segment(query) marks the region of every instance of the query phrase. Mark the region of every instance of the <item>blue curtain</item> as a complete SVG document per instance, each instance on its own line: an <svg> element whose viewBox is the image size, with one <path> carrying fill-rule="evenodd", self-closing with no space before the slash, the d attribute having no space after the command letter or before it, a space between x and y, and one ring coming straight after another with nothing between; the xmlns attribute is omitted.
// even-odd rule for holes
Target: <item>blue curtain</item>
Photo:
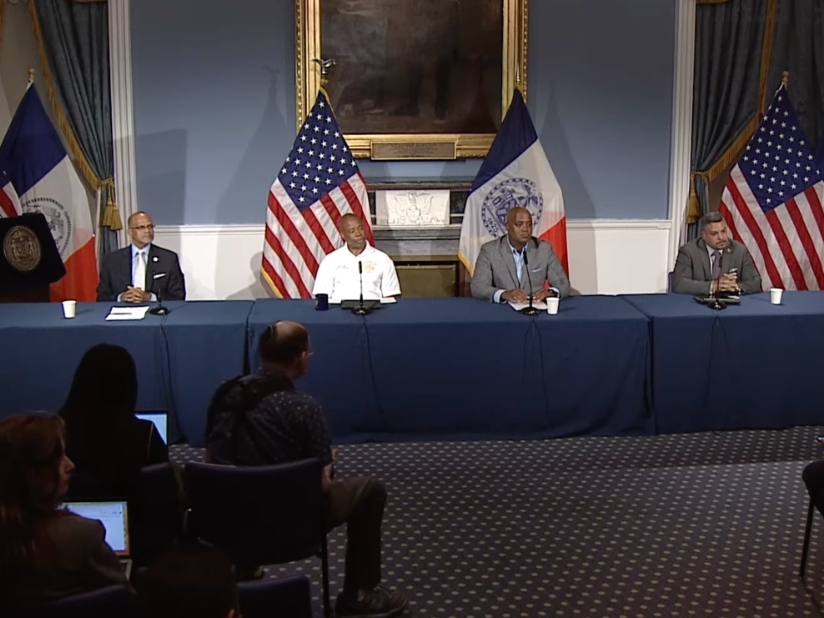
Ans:
<svg viewBox="0 0 824 618"><path fill-rule="evenodd" d="M123 228L115 203L113 178L114 168L111 110L110 75L107 2L76 2L72 0L30 0L31 15L43 62L48 94L53 103L60 127L73 152L74 158L92 188L101 190L98 246L102 255L118 248L117 231Z"/></svg>

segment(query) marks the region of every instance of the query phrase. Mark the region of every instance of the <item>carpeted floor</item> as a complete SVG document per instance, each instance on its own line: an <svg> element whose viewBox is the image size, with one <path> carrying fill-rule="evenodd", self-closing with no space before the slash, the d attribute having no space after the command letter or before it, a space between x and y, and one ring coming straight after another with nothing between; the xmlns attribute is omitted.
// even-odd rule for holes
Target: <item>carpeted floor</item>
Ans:
<svg viewBox="0 0 824 618"><path fill-rule="evenodd" d="M428 617L696 616L767 617L819 616L815 600L824 592L824 539L821 516L816 516L806 587L797 576L808 501L800 474L807 462L824 454L814 441L818 428L808 427L782 431L751 431L642 437L576 438L543 441L368 444L341 446L338 475L375 475L386 483L390 496L383 529L385 584L402 590L410 600L409 616ZM270 576L305 573L312 579L316 615L321 617L319 561L267 567ZM342 584L345 537L340 528L330 535L330 572L333 597ZM172 457L179 462L200 458L200 450L176 445Z"/></svg>

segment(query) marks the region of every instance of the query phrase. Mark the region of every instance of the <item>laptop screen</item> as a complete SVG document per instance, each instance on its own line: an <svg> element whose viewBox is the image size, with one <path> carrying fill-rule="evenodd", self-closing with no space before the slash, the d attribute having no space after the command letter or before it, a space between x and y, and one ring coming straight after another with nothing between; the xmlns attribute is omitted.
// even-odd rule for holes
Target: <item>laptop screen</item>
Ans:
<svg viewBox="0 0 824 618"><path fill-rule="evenodd" d="M67 502L63 505L76 514L86 518L99 520L105 528L105 541L119 556L129 556L128 509L126 501L103 501L87 502Z"/></svg>
<svg viewBox="0 0 824 618"><path fill-rule="evenodd" d="M167 435L167 414L164 412L140 412L135 414L136 418L153 422L157 431L164 443L168 444Z"/></svg>

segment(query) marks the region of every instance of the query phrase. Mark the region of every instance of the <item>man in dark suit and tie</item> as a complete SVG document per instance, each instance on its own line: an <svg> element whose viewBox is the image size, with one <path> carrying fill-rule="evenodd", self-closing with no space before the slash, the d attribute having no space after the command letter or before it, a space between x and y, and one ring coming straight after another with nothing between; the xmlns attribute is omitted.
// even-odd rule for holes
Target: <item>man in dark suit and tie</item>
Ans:
<svg viewBox="0 0 824 618"><path fill-rule="evenodd" d="M507 234L498 239L485 243L480 249L471 283L472 297L499 303L509 302L522 303L528 301L528 295L532 294L534 302L540 302L551 296L568 297L572 288L559 260L550 243L532 236L533 225L531 213L525 208L513 207L507 214ZM549 288L545 289L545 282L549 282Z"/></svg>
<svg viewBox="0 0 824 618"><path fill-rule="evenodd" d="M158 294L161 300L185 300L186 294L184 277L180 267L177 254L152 244L154 237L154 225L149 215L144 212L136 212L129 217L127 225L132 243L127 247L105 255L103 259L97 293L97 300L142 303L158 300Z"/></svg>
<svg viewBox="0 0 824 618"><path fill-rule="evenodd" d="M711 294L744 294L762 291L761 278L746 247L741 243L730 238L726 222L718 212L712 212L704 215L700 221L701 237L685 244L679 249L673 273L673 292L704 296Z"/></svg>

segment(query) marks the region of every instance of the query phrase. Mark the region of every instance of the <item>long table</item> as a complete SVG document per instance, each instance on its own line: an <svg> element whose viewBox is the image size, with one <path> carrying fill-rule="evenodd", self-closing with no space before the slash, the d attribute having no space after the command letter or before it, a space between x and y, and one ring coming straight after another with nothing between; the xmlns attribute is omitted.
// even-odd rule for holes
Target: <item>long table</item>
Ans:
<svg viewBox="0 0 824 618"><path fill-rule="evenodd" d="M294 320L307 325L314 348L310 370L297 386L316 397L324 407L333 437L338 441L543 437L594 434L645 434L720 429L781 427L824 423L824 385L817 362L824 351L824 293L785 293L783 306L770 306L767 294L744 297L740 305L718 312L700 305L687 295L586 296L563 300L558 316L523 317L507 307L470 299L405 299L362 318L336 307L316 312L313 302L276 300L169 303L172 313L132 322L106 322L112 303L80 304L75 320L63 320L59 304L0 305L0 417L23 410L58 409L66 396L81 354L98 342L124 345L137 360L139 387L138 409L170 411L172 435L184 435L192 445L203 445L206 408L219 382L259 366L258 340L264 328L276 320Z"/></svg>
<svg viewBox="0 0 824 618"><path fill-rule="evenodd" d="M407 299L381 309L364 318L332 306L328 312L315 311L312 301L285 302L274 300L257 301L249 317L249 366L258 367L258 341L264 329L276 319L303 322L310 334L313 350L310 370L299 387L317 398L323 406L333 435L352 440L537 437L585 434L647 433L653 428L646 390L648 359L648 319L618 297L594 296L566 300L559 315L521 316L508 307L466 299Z"/></svg>
<svg viewBox="0 0 824 618"><path fill-rule="evenodd" d="M67 396L75 369L87 349L102 342L120 345L129 350L136 362L138 378L138 409L170 411L172 437L181 434L196 444L202 444L206 406L219 381L244 372L246 321L254 301L233 301L229 302L167 302L172 312L165 316L148 315L141 321L105 321L113 303L78 304L76 318L64 320L60 304L0 304L0 377L0 417L25 410L58 410Z"/></svg>
<svg viewBox="0 0 824 618"><path fill-rule="evenodd" d="M771 306L768 293L742 297L741 304L717 312L699 304L689 295L666 294L629 296L624 298L651 319L653 402L658 433L747 428L777 428L801 425L814 425L824 422L824 383L821 360L824 355L824 292L793 292L784 294L782 306Z"/></svg>

